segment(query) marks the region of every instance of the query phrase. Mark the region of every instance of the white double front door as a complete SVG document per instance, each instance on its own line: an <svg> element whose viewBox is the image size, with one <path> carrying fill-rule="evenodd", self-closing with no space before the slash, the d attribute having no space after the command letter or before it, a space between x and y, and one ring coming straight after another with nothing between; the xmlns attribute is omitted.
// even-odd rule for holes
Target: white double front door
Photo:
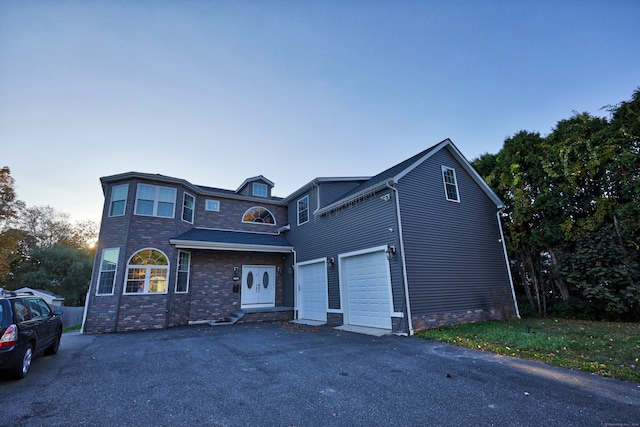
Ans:
<svg viewBox="0 0 640 427"><path fill-rule="evenodd" d="M271 266L242 266L242 280L241 303L243 307L271 307L275 306L275 289L276 285L275 276L275 267Z"/></svg>

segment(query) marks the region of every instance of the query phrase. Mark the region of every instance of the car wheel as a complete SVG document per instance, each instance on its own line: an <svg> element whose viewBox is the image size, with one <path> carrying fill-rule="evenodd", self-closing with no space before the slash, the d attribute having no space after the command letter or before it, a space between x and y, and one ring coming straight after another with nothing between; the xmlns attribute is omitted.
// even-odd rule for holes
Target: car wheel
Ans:
<svg viewBox="0 0 640 427"><path fill-rule="evenodd" d="M15 374L18 379L22 379L28 374L31 364L33 356L33 349L32 344L28 343L25 347L21 361L18 365L15 370Z"/></svg>
<svg viewBox="0 0 640 427"><path fill-rule="evenodd" d="M45 349L44 352L45 355L53 355L57 354L60 344L62 331L58 330L54 339L50 346Z"/></svg>

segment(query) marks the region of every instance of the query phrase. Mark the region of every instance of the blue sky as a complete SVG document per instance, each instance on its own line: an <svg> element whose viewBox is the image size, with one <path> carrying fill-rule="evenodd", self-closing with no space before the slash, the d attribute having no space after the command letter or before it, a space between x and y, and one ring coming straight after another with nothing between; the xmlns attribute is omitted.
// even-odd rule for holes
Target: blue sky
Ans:
<svg viewBox="0 0 640 427"><path fill-rule="evenodd" d="M75 219L100 221L103 199L99 177L132 171L170 175L201 185L235 189L247 178L262 174L275 183L274 193L283 197L318 176L371 176L446 138L451 138L468 159L499 151L505 139L522 129L545 134L575 111L605 116L602 107L629 99L640 83L640 1L267 1L24 1L0 1L0 166L10 166L19 198L29 206L49 205Z"/></svg>

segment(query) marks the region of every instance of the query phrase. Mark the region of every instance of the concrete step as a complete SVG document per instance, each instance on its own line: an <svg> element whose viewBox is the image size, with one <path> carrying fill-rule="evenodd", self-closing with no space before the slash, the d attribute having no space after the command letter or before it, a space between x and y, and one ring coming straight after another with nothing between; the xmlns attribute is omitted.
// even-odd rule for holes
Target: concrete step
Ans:
<svg viewBox="0 0 640 427"><path fill-rule="evenodd" d="M214 326L226 325L230 325L234 324L239 320L246 314L243 310L239 310L239 311L228 316L223 318L218 319L214 321L208 322L209 325Z"/></svg>

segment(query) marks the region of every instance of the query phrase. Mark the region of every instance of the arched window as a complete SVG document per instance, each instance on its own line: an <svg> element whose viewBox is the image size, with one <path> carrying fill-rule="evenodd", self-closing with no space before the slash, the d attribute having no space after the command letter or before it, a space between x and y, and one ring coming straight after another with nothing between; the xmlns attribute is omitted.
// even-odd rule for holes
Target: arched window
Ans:
<svg viewBox="0 0 640 427"><path fill-rule="evenodd" d="M270 211L263 207L257 206L249 209L243 214L242 222L257 223L262 223L266 224L275 225L276 223L275 218Z"/></svg>
<svg viewBox="0 0 640 427"><path fill-rule="evenodd" d="M153 249L143 249L133 255L130 259L127 266L127 274L124 292L126 294L137 294L166 293L169 268L168 258L160 251Z"/></svg>

